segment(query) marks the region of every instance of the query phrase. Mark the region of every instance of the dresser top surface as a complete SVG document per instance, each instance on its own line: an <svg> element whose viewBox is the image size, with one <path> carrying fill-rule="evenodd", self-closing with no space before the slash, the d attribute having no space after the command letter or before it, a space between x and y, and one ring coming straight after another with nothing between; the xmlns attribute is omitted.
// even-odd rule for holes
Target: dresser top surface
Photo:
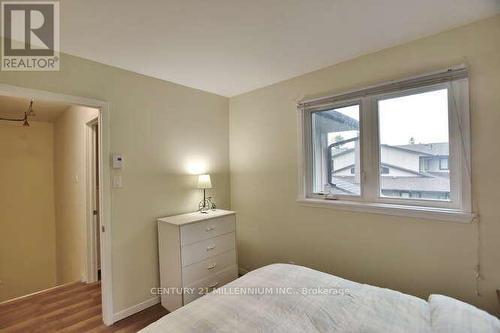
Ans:
<svg viewBox="0 0 500 333"><path fill-rule="evenodd" d="M214 218L219 217L230 215L234 215L236 212L225 210L218 209L214 211L209 211L206 213L196 212L177 215L167 217L159 218L157 222L163 222L179 226L183 225L202 221Z"/></svg>

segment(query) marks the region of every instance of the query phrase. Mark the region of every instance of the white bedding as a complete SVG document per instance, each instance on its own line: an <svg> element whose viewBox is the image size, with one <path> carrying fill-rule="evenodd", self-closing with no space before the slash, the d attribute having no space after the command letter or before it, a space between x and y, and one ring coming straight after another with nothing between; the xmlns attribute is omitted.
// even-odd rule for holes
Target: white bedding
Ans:
<svg viewBox="0 0 500 333"><path fill-rule="evenodd" d="M274 264L253 271L219 289L217 294L211 293L177 310L145 328L142 332L319 332L431 332L430 312L428 303L422 299L395 291L357 283L300 266L283 264ZM254 291L258 295L231 295L227 293ZM282 290L272 289L274 293L263 293L264 288L289 288ZM319 290L330 294L317 295L305 292ZM248 289L256 286L260 289Z"/></svg>
<svg viewBox="0 0 500 333"><path fill-rule="evenodd" d="M500 332L500 321L486 312L471 305L449 297L441 295L431 295L429 298L429 303L432 327L435 333L457 333L480 332Z"/></svg>

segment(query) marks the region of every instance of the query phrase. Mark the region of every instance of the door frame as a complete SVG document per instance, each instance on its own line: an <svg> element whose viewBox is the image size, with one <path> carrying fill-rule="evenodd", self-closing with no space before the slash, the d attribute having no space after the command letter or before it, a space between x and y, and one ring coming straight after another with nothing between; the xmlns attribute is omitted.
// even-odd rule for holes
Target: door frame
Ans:
<svg viewBox="0 0 500 333"><path fill-rule="evenodd" d="M42 90L30 89L22 87L0 83L0 94L7 96L29 98L54 101L70 104L94 108L99 110L98 125L98 131L99 163L98 170L100 182L99 191L99 207L98 212L100 224L105 228L101 230L100 238L101 248L101 280L102 310L103 320L106 325L112 325L114 321L113 316L112 260L111 215L111 185L109 181L110 177L110 164L104 161L109 161L110 151L110 104L109 102L77 96L55 93Z"/></svg>
<svg viewBox="0 0 500 333"><path fill-rule="evenodd" d="M98 116L85 124L86 144L85 150L86 156L86 225L87 236L86 247L86 283L98 282L98 270L97 263L98 254L96 250L97 246L97 242L96 233L98 232L94 218L95 215L93 209L97 210L97 221L99 221L99 206L95 207L95 203L100 201L96 197L96 193L95 189L100 187L101 180L97 177L98 183L94 177L97 172L95 160L96 158L95 153L99 148L99 143L95 141L95 131L94 126L97 126L97 130L99 130L99 116Z"/></svg>

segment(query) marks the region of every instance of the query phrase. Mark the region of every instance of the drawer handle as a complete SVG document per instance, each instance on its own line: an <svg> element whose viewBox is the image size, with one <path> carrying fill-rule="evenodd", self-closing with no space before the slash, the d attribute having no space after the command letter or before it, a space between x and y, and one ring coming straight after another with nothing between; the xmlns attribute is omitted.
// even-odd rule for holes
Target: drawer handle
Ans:
<svg viewBox="0 0 500 333"><path fill-rule="evenodd" d="M207 267L208 270L213 269L216 267L216 263L214 263L208 266Z"/></svg>
<svg viewBox="0 0 500 333"><path fill-rule="evenodd" d="M219 283L217 282L213 283L212 284L207 287L209 288L213 288L217 287Z"/></svg>
<svg viewBox="0 0 500 333"><path fill-rule="evenodd" d="M208 226L210 227L206 227L206 232L208 232L216 229L216 227L214 226Z"/></svg>
<svg viewBox="0 0 500 333"><path fill-rule="evenodd" d="M206 249L206 251L210 251L215 249L216 246L214 245L210 245L212 246L208 246Z"/></svg>

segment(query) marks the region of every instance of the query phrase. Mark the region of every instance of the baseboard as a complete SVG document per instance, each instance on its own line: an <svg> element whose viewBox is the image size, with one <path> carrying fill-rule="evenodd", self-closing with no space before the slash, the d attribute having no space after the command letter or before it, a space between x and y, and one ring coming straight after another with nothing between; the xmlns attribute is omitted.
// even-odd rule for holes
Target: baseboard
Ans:
<svg viewBox="0 0 500 333"><path fill-rule="evenodd" d="M238 270L239 276L241 276L246 274L250 271L241 267L239 267Z"/></svg>
<svg viewBox="0 0 500 333"><path fill-rule="evenodd" d="M125 309L118 312L113 315L113 322L116 323L116 322L132 315L150 307L159 303L160 303L160 297L156 296L154 297L142 302Z"/></svg>
<svg viewBox="0 0 500 333"><path fill-rule="evenodd" d="M115 323L118 321L130 316L147 308L157 304L160 303L160 298L161 297L157 296L132 306L126 309L122 310L118 312L113 315L113 322ZM239 267L238 270L240 276L245 274L249 272L248 270L241 267Z"/></svg>
<svg viewBox="0 0 500 333"><path fill-rule="evenodd" d="M77 281L73 282L70 282L59 285L31 293L17 297L10 299L5 300L0 302L0 305L5 305L10 303L14 303L18 301L21 301L32 296L45 294L60 288L69 286L75 284L79 284L80 282L81 281Z"/></svg>

